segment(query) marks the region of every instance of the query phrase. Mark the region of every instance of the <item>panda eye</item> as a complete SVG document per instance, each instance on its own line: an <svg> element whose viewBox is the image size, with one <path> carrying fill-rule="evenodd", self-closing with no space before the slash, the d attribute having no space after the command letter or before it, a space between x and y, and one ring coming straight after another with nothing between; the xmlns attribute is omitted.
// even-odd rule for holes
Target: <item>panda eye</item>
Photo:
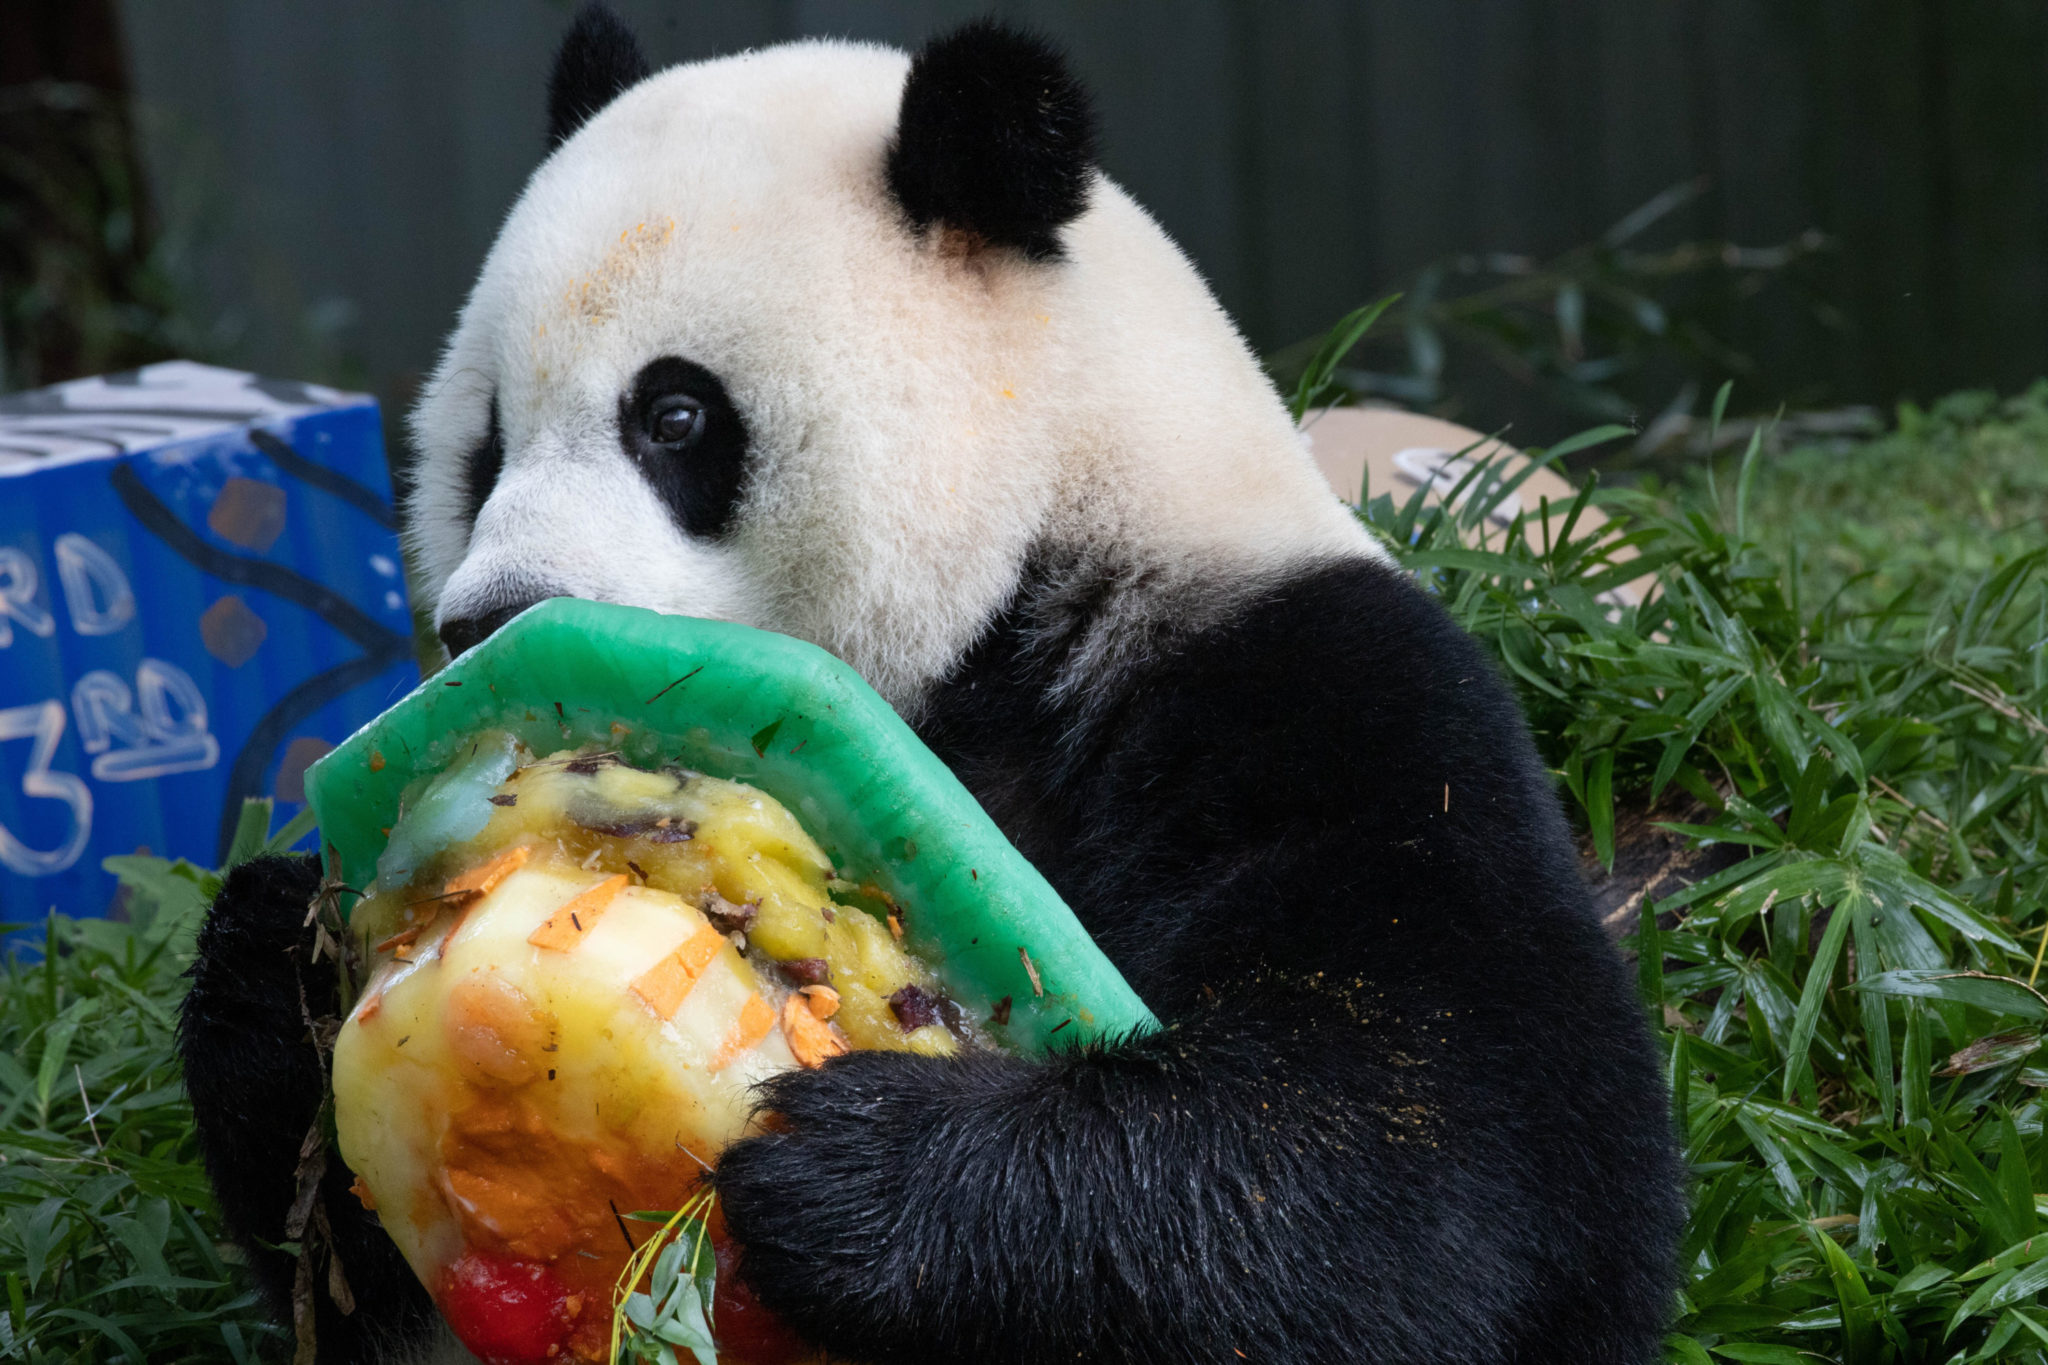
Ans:
<svg viewBox="0 0 2048 1365"><path fill-rule="evenodd" d="M618 397L615 429L623 455L636 467L649 489L666 504L677 526L688 536L710 538L723 536L733 521L747 481L749 439L747 424L718 375L696 363L671 355L648 360Z"/></svg>
<svg viewBox="0 0 2048 1365"><path fill-rule="evenodd" d="M647 421L648 436L654 443L679 450L686 449L695 444L702 435L705 427L705 409L695 398L681 395L660 398L650 408Z"/></svg>

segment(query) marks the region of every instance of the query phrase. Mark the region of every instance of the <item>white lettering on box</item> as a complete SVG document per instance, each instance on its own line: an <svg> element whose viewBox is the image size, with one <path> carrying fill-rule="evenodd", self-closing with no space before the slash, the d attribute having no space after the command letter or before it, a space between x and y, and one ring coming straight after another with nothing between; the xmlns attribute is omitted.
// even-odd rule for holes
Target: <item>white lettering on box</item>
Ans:
<svg viewBox="0 0 2048 1365"><path fill-rule="evenodd" d="M115 633L134 618L136 606L132 588L118 562L98 545L79 533L65 533L55 538L54 554L72 626L82 636L99 636Z"/></svg>
<svg viewBox="0 0 2048 1365"><path fill-rule="evenodd" d="M39 573L34 559L20 548L0 545L0 649L13 643L13 627L17 622L32 635L46 638L54 634L55 624L52 614L38 603Z"/></svg>
<svg viewBox="0 0 2048 1365"><path fill-rule="evenodd" d="M17 739L32 740L27 765L19 781L19 790L28 798L62 801L69 809L71 832L54 850L34 849L0 824L0 864L23 876L45 876L64 871L76 861L89 841L94 798L84 781L73 774L51 771L50 766L64 732L66 720L64 705L54 698L38 703L0 709L0 744Z"/></svg>
<svg viewBox="0 0 2048 1365"><path fill-rule="evenodd" d="M94 756L91 775L104 782L134 781L214 767L220 755L217 739L208 732L206 702L196 683L182 669L164 660L144 659L137 671L136 696L121 678L107 670L95 670L80 677L72 688L72 706L83 749Z"/></svg>

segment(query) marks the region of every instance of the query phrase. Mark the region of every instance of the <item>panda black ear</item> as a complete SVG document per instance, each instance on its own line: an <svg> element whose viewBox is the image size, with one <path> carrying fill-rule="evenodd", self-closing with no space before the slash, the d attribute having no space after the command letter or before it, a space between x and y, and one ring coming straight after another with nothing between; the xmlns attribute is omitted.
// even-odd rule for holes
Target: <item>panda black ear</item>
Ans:
<svg viewBox="0 0 2048 1365"><path fill-rule="evenodd" d="M1044 40L983 18L931 41L914 57L902 94L898 129L886 163L890 187L914 227L921 231L937 223L975 235L989 244L1017 248L1034 260L1061 255L1060 229L1085 210L1092 174L1095 120L1088 96L1055 48Z"/></svg>
<svg viewBox="0 0 2048 1365"><path fill-rule="evenodd" d="M617 96L647 76L651 70L634 34L609 7L598 0L589 0L579 10L556 55L548 84L548 145L551 152Z"/></svg>

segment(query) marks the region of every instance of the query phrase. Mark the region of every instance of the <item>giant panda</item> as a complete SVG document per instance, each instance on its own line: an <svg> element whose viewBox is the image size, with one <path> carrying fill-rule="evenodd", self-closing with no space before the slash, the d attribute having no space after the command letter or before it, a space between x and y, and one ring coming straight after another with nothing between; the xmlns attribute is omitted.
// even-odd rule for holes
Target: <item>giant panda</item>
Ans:
<svg viewBox="0 0 2048 1365"><path fill-rule="evenodd" d="M844 42L799 42L650 74L631 34L604 9L582 10L558 55L549 92L552 148L512 210L411 420L419 457L406 534L444 641L459 653L533 600L566 594L745 622L817 642L858 668L899 710L1058 889L1166 1028L1037 1060L859 1053L769 1084L763 1133L730 1149L715 1175L747 1288L800 1334L844 1359L869 1362L1461 1362L1632 1365L1654 1359L1674 1300L1680 1173L1658 1066L1625 969L1588 909L1565 819L1511 695L1480 649L1402 572L1320 480L1270 383L1195 270L1148 215L1094 166L1087 96L1043 40L985 21L949 32L915 54ZM302 1149L323 1085L299 984L312 863L263 860L232 875L204 927L181 1035L187 1081L221 1208L280 1313L292 1302L294 1263L278 1246L304 1160L354 1312L335 1308L326 1271L304 1275L325 1362L419 1359L433 1333L427 1300L348 1187L340 1156Z"/></svg>

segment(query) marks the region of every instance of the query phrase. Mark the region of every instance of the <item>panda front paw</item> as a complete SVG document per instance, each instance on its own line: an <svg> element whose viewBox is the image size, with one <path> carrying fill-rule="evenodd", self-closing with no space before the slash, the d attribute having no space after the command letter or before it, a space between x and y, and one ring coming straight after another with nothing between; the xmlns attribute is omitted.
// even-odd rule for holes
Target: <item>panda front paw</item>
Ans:
<svg viewBox="0 0 2048 1365"><path fill-rule="evenodd" d="M309 968L313 937L305 920L321 879L317 860L309 856L259 858L234 868L202 924L180 1019L179 1045L199 1143L230 1228L243 1240L259 1244L283 1242L283 1218L295 1195L299 1148L323 1101L324 1073L306 1018L332 1011L335 993L331 981L323 993ZM286 1270L272 1251L254 1262L274 1298L289 1285L274 1283Z"/></svg>
<svg viewBox="0 0 2048 1365"><path fill-rule="evenodd" d="M225 1223L240 1245L258 1286L277 1318L289 1322L299 1263L279 1246L287 1240L286 1217L299 1193L301 1149L326 1097L326 1072L309 1022L338 1010L337 982L331 962L314 962L315 929L307 913L320 882L318 862L309 856L259 858L234 868L202 924L180 1020L179 1047L199 1145ZM432 1328L431 1304L394 1245L350 1191L354 1176L331 1150L318 1189L331 1255L362 1311L351 1312L317 1292L315 1306L320 1365L335 1365L399 1354L426 1341Z"/></svg>
<svg viewBox="0 0 2048 1365"><path fill-rule="evenodd" d="M728 1148L714 1177L727 1229L741 1246L740 1276L761 1302L807 1339L837 1354L880 1363L934 1359L929 1323L975 1318L977 1305L955 1300L955 1287L968 1282L953 1243L974 1201L989 1185L973 1130L976 1097L1006 1086L1024 1064L1005 1058L941 1059L867 1050L831 1060L821 1070L786 1073L763 1086L765 1132Z"/></svg>

